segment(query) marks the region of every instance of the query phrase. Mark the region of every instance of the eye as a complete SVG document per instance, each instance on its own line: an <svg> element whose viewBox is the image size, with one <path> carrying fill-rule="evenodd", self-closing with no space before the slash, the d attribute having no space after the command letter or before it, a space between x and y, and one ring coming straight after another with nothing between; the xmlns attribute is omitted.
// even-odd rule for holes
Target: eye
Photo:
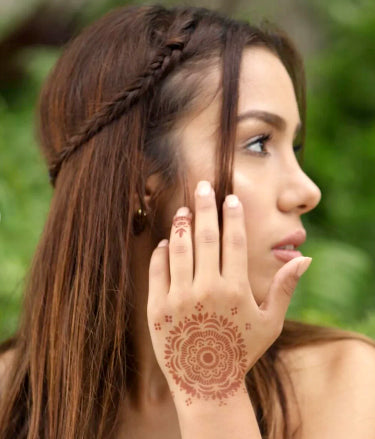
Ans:
<svg viewBox="0 0 375 439"><path fill-rule="evenodd" d="M269 154L269 153L265 148L265 147L267 143L271 138L271 134L263 134L251 139L250 140L250 141L245 144L244 149L249 152L264 156L270 155ZM252 146L257 147L259 151L252 150L252 151L248 148Z"/></svg>

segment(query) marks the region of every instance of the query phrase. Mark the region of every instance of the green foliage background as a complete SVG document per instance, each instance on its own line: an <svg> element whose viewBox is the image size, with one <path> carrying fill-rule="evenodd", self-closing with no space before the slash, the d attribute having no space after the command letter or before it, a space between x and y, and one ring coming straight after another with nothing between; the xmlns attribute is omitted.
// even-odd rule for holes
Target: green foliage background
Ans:
<svg viewBox="0 0 375 439"><path fill-rule="evenodd" d="M355 2L347 0L333 0L329 2L317 0L310 5L320 25L316 32L324 32L323 45L305 60L308 83L308 136L304 167L306 172L318 185L322 191L322 200L316 209L302 218L308 233L308 240L302 248L303 253L313 257L312 265L301 280L286 316L305 321L356 330L375 338L375 193L374 182L375 160L375 51L373 43L375 39L375 10L369 1ZM41 46L21 51L18 60L26 69L27 75L13 86L0 84L0 340L14 333L18 320L24 279L41 233L48 210L52 192L48 182L48 173L38 149L34 134L34 113L39 89L49 70L59 56L60 50ZM92 21L113 6L124 3L112 0L95 3L81 15L81 26ZM12 27L6 22L7 32Z"/></svg>

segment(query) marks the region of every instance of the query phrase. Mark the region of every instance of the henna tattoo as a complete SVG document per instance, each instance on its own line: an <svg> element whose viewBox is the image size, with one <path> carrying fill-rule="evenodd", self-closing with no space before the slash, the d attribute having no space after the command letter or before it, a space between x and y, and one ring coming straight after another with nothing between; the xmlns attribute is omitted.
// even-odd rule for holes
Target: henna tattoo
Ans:
<svg viewBox="0 0 375 439"><path fill-rule="evenodd" d="M251 323L246 323L245 328L247 330L251 330L252 326Z"/></svg>
<svg viewBox="0 0 375 439"><path fill-rule="evenodd" d="M165 348L165 356L166 366L174 381L188 394L205 400L212 399L223 400L234 394L242 384L246 371L246 358L247 354L242 336L238 331L238 327L233 322L221 315L218 318L215 312L209 316L208 312L200 313L191 315L190 321L181 321L170 331ZM202 305L198 302L196 308L203 309Z"/></svg>
<svg viewBox="0 0 375 439"><path fill-rule="evenodd" d="M180 237L182 237L185 231L186 232L187 232L187 228L191 225L191 218L186 216L179 216L175 218L174 217L173 224L176 228L175 234L179 234Z"/></svg>
<svg viewBox="0 0 375 439"><path fill-rule="evenodd" d="M233 307L235 308L231 308L232 315L233 315L237 314L238 310L237 307Z"/></svg>
<svg viewBox="0 0 375 439"><path fill-rule="evenodd" d="M203 307L200 303L199 301L195 307L198 311L200 311L204 308ZM216 318L216 313L215 316Z"/></svg>
<svg viewBox="0 0 375 439"><path fill-rule="evenodd" d="M161 326L160 323L154 323L155 330L161 330Z"/></svg>
<svg viewBox="0 0 375 439"><path fill-rule="evenodd" d="M165 317L165 321L168 322L172 322L172 316L170 315L166 315Z"/></svg>

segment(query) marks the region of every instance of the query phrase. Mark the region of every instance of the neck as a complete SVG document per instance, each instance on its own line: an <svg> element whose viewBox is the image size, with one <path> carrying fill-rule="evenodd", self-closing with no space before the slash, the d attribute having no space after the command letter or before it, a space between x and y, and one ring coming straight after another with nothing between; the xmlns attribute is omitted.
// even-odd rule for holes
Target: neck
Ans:
<svg viewBox="0 0 375 439"><path fill-rule="evenodd" d="M142 410L148 407L159 405L172 397L165 376L160 368L155 355L152 344L148 326L147 313L148 289L148 276L149 262L153 248L150 244L151 240L146 231L135 239L135 250L133 254L133 261L131 269L133 274L134 288L136 293L134 298L135 306L132 316L131 326L132 340L133 345L132 350L134 357L134 372L129 395L129 402L132 407L137 410Z"/></svg>

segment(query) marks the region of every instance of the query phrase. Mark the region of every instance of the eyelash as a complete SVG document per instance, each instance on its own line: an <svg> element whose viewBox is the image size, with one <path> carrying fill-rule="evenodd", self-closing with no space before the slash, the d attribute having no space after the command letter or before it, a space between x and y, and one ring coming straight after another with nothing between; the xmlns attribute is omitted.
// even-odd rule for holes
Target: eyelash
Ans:
<svg viewBox="0 0 375 439"><path fill-rule="evenodd" d="M258 155L265 156L269 155L269 152L265 150L265 151L258 152L260 151L251 151L247 150L248 145L253 145L259 143L263 144L262 145L262 149L264 149L265 145L271 140L272 136L270 133L268 134L263 134L258 136L254 138L250 141L246 143L244 148L247 152Z"/></svg>
<svg viewBox="0 0 375 439"><path fill-rule="evenodd" d="M266 150L264 150L265 146L272 138L271 132L267 134L263 134L254 138L250 141L245 144L244 148L248 153L259 155L264 157L269 155L269 152ZM256 144L257 143L261 143L263 151L251 151L247 150L247 146ZM295 146L294 145L293 149L295 153L302 149L302 144L299 144Z"/></svg>

